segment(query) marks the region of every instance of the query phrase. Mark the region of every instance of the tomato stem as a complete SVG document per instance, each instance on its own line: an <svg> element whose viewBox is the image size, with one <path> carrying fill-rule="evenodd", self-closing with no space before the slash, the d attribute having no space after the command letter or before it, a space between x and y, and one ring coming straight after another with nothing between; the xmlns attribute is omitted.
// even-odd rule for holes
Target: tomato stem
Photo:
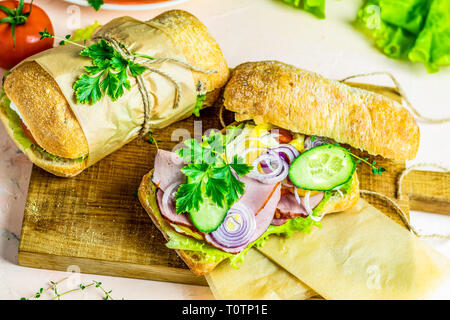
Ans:
<svg viewBox="0 0 450 320"><path fill-rule="evenodd" d="M22 25L27 23L30 15L32 11L33 4L33 0L31 1L30 6L30 10L24 14L23 10L24 4L24 0L19 0L19 4L17 8L11 9L5 6L0 5L0 10L4 12L8 16L0 20L0 23L9 23L11 27L11 31L13 40L13 48L15 48L15 29L17 25Z"/></svg>

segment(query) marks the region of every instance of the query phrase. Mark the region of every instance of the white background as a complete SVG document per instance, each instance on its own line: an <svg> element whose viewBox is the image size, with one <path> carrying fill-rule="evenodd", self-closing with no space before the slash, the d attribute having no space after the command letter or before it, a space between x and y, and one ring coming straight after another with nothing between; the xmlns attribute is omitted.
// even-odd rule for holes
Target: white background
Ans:
<svg viewBox="0 0 450 320"><path fill-rule="evenodd" d="M326 20L320 20L302 11L294 9L276 0L192 0L173 8L185 9L196 15L207 27L220 44L230 67L246 61L274 59L284 61L321 74L329 78L340 79L350 75L376 71L389 71L398 79L415 107L426 117L450 117L450 68L443 69L438 74L428 74L423 65L389 59L374 48L369 40L352 25L362 1L352 0L341 1L327 0ZM0 126L0 242L0 299L17 299L23 296L29 296L41 287L45 288L49 280L57 281L68 275L61 272L24 268L17 265L18 240L31 167L29 161L22 155L17 154L17 150ZM113 289L112 296L117 299L213 299L209 288L168 283L91 275L79 275L61 286L60 291L77 286L80 282L88 283L92 280L101 281L106 289ZM54 25L56 34L63 36L75 28L91 24L96 20L103 24L116 16L129 15L139 19L150 19L166 9L139 12L95 11L90 8L78 7L60 0L36 0L33 2L47 11ZM417 158L408 164L420 162L433 162L450 167L450 124L432 125L419 122L421 133L421 143ZM450 234L450 217L426 213L411 212L412 225L425 232ZM66 298L100 299L102 295L98 289L90 288L80 294L71 295ZM450 257L450 241L438 240L428 240L435 248ZM434 298L450 299L450 284L445 284L434 294ZM382 77L360 80L378 84L390 85L389 79Z"/></svg>

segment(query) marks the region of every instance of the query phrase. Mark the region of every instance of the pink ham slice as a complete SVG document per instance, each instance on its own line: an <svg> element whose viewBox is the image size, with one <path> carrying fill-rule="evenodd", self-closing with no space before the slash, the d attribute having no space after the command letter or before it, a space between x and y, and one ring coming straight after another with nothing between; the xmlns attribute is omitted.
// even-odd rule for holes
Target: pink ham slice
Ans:
<svg viewBox="0 0 450 320"><path fill-rule="evenodd" d="M192 227L193 225L186 214L176 214L175 201L173 196L169 197L167 207L163 207L163 200L164 192L168 187L174 183L178 183L181 184L186 182L186 176L179 171L187 164L175 153L159 149L155 157L154 170L152 180L158 188L157 194L156 195L159 208L162 216L170 222L186 226Z"/></svg>
<svg viewBox="0 0 450 320"><path fill-rule="evenodd" d="M186 178L184 174L180 171L187 163L175 153L159 149L156 154L154 166L154 171L152 179L153 183L159 188L164 191L171 185L174 183L182 184L186 182Z"/></svg>
<svg viewBox="0 0 450 320"><path fill-rule="evenodd" d="M240 181L245 184L245 189L244 193L238 201L243 204L253 212L258 215L260 211L264 208L269 199L274 192L278 184L265 184L258 181L252 178L244 176L245 177L239 177Z"/></svg>
<svg viewBox="0 0 450 320"><path fill-rule="evenodd" d="M307 211L304 206L304 197L300 197L301 201L301 204L299 204L292 193L286 192L281 198L277 206L277 210L276 219L286 219L295 218L301 216L305 217L308 215ZM311 196L309 201L311 209L314 209L322 200L324 196L324 191L319 193Z"/></svg>
<svg viewBox="0 0 450 320"><path fill-rule="evenodd" d="M256 216L256 229L249 243L255 241L267 230L270 225L275 213L276 206L280 199L281 193L281 187L279 184L272 193L267 201L264 200L264 207L260 210ZM211 234L205 234L205 239L208 243L217 248L230 253L236 254L240 252L245 249L249 245L247 243L240 247L232 248L225 247L215 241ZM247 206L249 199L255 200L259 197L263 198L258 188L247 187L247 181L246 186L246 192L238 202L245 201ZM246 200L243 198L247 194Z"/></svg>
<svg viewBox="0 0 450 320"><path fill-rule="evenodd" d="M176 213L175 202L173 197L170 197L166 208L163 205L162 201L164 193L161 189L158 189L157 194L156 193L158 205L162 216L168 220L173 223L191 227L193 226L186 213L178 214Z"/></svg>
<svg viewBox="0 0 450 320"><path fill-rule="evenodd" d="M276 218L272 220L271 224L275 226L279 226L282 225L287 222L288 219L278 219Z"/></svg>

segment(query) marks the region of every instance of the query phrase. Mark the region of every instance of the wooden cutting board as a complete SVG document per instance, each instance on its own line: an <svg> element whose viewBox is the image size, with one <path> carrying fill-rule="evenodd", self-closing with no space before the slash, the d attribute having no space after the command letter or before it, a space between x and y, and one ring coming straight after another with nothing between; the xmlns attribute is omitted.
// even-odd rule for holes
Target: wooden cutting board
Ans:
<svg viewBox="0 0 450 320"><path fill-rule="evenodd" d="M193 284L207 285L205 279L192 274L175 252L165 247L165 240L142 208L136 195L142 176L152 169L156 146L141 139L137 139L74 178L66 179L56 177L35 166L33 167L25 210L18 256L19 265L31 267L66 271L75 270L85 273L126 277ZM218 117L218 106L202 111L202 119L192 117L155 133L159 148L170 150L184 138L194 133L200 137L207 129L214 128L221 129ZM358 172L362 189L370 189L394 198L396 180L405 167L404 162L395 162L377 157L368 157L387 169L381 177L372 175L369 167L359 164ZM422 203L427 200L425 191L432 190L433 200L439 199L438 208L449 208L448 198L435 191L442 187L442 183L449 185L447 176L442 176L441 187L434 185L424 185L420 193ZM400 223L398 216L383 202L376 199L368 198L371 203ZM396 92L390 88L369 86L370 89L398 99ZM411 191L413 184L409 183L400 205L408 213L409 207L407 192ZM414 172L414 181L425 182L426 173ZM228 121L232 119L228 113Z"/></svg>

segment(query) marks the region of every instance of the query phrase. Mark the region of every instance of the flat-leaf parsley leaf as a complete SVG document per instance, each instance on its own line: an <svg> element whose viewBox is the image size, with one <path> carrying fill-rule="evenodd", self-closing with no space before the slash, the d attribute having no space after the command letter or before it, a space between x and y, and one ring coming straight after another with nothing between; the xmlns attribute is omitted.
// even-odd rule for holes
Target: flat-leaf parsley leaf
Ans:
<svg viewBox="0 0 450 320"><path fill-rule="evenodd" d="M245 190L245 185L236 177L246 175L252 170L252 166L245 164L239 156L235 155L230 163L227 162L226 150L227 137L219 132L213 132L208 136L203 136L201 143L194 139L185 141L185 146L177 151L178 155L190 163L180 170L187 176L187 183L180 186L175 196L177 213L198 211L206 196L215 204L219 207L230 207L239 199L239 195L243 195Z"/></svg>

